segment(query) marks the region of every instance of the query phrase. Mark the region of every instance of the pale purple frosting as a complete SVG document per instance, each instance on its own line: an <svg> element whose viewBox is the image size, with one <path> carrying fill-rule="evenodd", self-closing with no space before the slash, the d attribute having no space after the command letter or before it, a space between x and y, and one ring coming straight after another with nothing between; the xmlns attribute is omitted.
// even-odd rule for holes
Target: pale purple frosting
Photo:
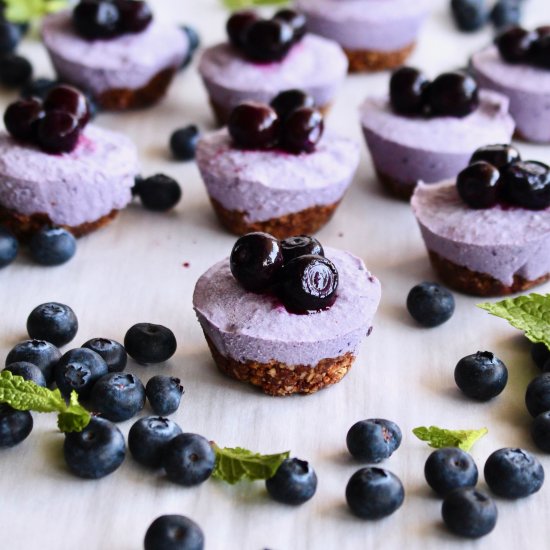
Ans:
<svg viewBox="0 0 550 550"><path fill-rule="evenodd" d="M389 52L402 49L414 43L423 22L434 5L433 0L294 0L295 7L307 16L307 23L309 31L335 41L345 48L351 50L363 50Z"/></svg>
<svg viewBox="0 0 550 550"><path fill-rule="evenodd" d="M59 77L64 80L97 95L112 89L138 89L148 84L151 79L162 70L171 68L176 69L181 65L189 50L189 41L186 34L174 24L167 24L154 19L142 33L127 34L108 40L87 40L77 34L72 25L70 9L50 16L45 18L41 29L42 37Z"/></svg>
<svg viewBox="0 0 550 550"><path fill-rule="evenodd" d="M308 315L291 314L271 295L246 292L231 275L228 258L216 264L200 277L196 285L193 298L193 305L199 321L206 335L210 338L221 355L240 362L253 361L264 363L277 361L290 365L307 365L314 366L323 359L339 357L349 352L355 355L362 339L371 332L372 322L380 300L381 290L379 281L369 273L362 260L346 252L325 247L325 255L333 261L339 271L339 283L337 298L333 306L326 310Z"/></svg>
<svg viewBox="0 0 550 550"><path fill-rule="evenodd" d="M497 206L489 209L477 210L469 208L459 197L454 179L427 185L420 183L417 187L411 201L413 211L419 224L427 249L456 264L467 268L472 271L487 274L506 285L512 285L515 274L527 280L532 281L550 273L550 208L540 211L534 211L516 207L504 208Z"/></svg>
<svg viewBox="0 0 550 550"><path fill-rule="evenodd" d="M321 106L329 104L335 96L347 73L348 61L342 50L336 43L314 35L306 35L301 42L294 46L289 53L282 61L264 64L252 62L239 51L226 42L207 49L202 54L198 68L211 99L215 102L229 109L246 100L253 100L268 103L281 91L296 88L301 89L313 96L316 105Z"/></svg>
<svg viewBox="0 0 550 550"><path fill-rule="evenodd" d="M432 183L457 175L467 164L473 152L478 148L487 144L510 143L514 130L514 123L508 112L508 99L500 94L486 90L480 90L480 107L464 118L450 117L408 117L396 114L392 109L388 97L368 98L360 108L361 122L367 144L377 170L383 174L406 186L414 186L417 181Z"/></svg>
<svg viewBox="0 0 550 550"><path fill-rule="evenodd" d="M340 200L351 182L359 162L359 145L351 140L326 131L314 152L296 155L279 151L242 150L235 147L228 132L225 128L203 137L199 142L196 153L196 161L210 196L228 210L237 210L245 213L245 221L250 222L264 221L320 205L330 205Z"/></svg>
<svg viewBox="0 0 550 550"><path fill-rule="evenodd" d="M497 48L493 46L473 55L471 62L477 80L483 87L497 91L507 96L510 102L510 112L515 121L517 129L521 136L530 141L545 143L550 142L550 70L539 68L525 64L513 64L505 62L500 56Z"/></svg>
<svg viewBox="0 0 550 550"><path fill-rule="evenodd" d="M134 178L139 170L137 150L133 143L122 134L88 125L73 152L59 155L48 154L33 145L19 143L5 132L0 133L0 205L25 215L46 214L54 224L76 226L88 222L93 222L115 210L123 208L130 202Z"/></svg>

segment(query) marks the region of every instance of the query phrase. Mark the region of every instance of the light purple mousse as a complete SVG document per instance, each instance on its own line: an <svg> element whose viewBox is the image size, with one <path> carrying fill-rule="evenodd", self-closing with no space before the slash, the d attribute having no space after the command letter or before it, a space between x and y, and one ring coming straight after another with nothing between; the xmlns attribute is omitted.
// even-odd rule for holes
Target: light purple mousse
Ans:
<svg viewBox="0 0 550 550"><path fill-rule="evenodd" d="M235 147L226 127L202 138L199 142L196 153L196 161L210 196L220 203L225 209L245 212L245 222L261 222L320 205L330 205L341 200L352 180L359 162L359 144L326 131L314 152L296 155L280 151L243 150Z"/></svg>
<svg viewBox="0 0 550 550"><path fill-rule="evenodd" d="M271 295L246 292L231 275L228 258L216 264L200 277L196 285L193 298L193 305L199 321L206 335L210 338L221 355L240 362L251 361L266 363L277 360L290 366L303 365L315 366L323 359L339 357L349 352L355 356L361 340L369 334L381 294L380 282L369 273L361 259L346 252L325 247L325 255L335 263L339 273L339 284L337 298L333 306L326 310L308 315L291 314Z"/></svg>
<svg viewBox="0 0 550 550"><path fill-rule="evenodd" d="M115 210L124 208L131 200L131 189L134 184L134 178L139 170L137 150L133 143L122 134L88 125L74 151L65 154L55 155L48 154L33 145L19 143L5 132L0 132L0 205L24 215L46 214L54 224L74 227L89 222L93 222Z"/></svg>
<svg viewBox="0 0 550 550"><path fill-rule="evenodd" d="M338 44L315 35L306 35L288 54L282 61L270 63L256 63L249 60L237 49L226 43L219 44L205 50L201 57L198 69L210 97L216 103L229 110L245 100L253 100L268 103L280 92L288 89L299 88L312 95L316 104L321 107L331 103L346 75L348 66L347 58Z"/></svg>
<svg viewBox="0 0 550 550"><path fill-rule="evenodd" d="M434 0L294 0L295 8L307 15L307 23L309 31L335 41L348 50L388 52L400 50L415 42L421 26L434 5Z"/></svg>
<svg viewBox="0 0 550 550"><path fill-rule="evenodd" d="M174 24L162 23L155 18L142 33L126 34L110 40L87 40L77 34L72 25L71 9L47 16L43 22L41 32L43 41L49 53L55 69L60 79L71 83L96 95L115 89L138 89L148 84L153 77L163 70L180 67L189 50L189 42L186 34Z"/></svg>
<svg viewBox="0 0 550 550"><path fill-rule="evenodd" d="M546 143L550 142L550 70L539 68L525 64L513 64L505 62L501 57L496 47L493 46L473 55L471 62L477 80L483 87L497 91L507 96L510 103L510 112L515 121L517 130L524 139L535 142Z"/></svg>
<svg viewBox="0 0 550 550"><path fill-rule="evenodd" d="M508 112L508 101L506 97L491 91L480 90L480 107L464 118L450 117L408 117L397 114L392 110L388 97L368 98L360 108L361 122L366 141L376 168L379 172L408 187L412 187L421 180L430 184L451 177L455 177L467 164L473 152L478 148L487 144L510 143L514 130L514 123Z"/></svg>
<svg viewBox="0 0 550 550"><path fill-rule="evenodd" d="M503 208L499 206L482 210L471 209L461 200L457 192L455 180L448 180L435 184L426 185L421 182L417 187L412 198L411 205L420 227L427 249L452 262L473 271L487 274L507 286L512 285L515 275L521 276L530 282L550 273L550 208L540 211L529 210L517 207Z"/></svg>

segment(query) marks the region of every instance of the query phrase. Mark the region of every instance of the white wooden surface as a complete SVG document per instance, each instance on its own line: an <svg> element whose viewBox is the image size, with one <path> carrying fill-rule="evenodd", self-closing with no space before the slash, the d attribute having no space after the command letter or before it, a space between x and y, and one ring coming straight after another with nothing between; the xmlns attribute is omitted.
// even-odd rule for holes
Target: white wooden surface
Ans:
<svg viewBox="0 0 550 550"><path fill-rule="evenodd" d="M140 549L147 526L161 513L181 513L193 518L204 528L208 550L407 548L549 548L550 481L538 494L519 502L497 501L500 519L493 533L479 542L466 542L449 535L442 526L439 503L424 483L423 467L430 450L410 433L415 426L434 424L450 428L489 427L489 435L475 446L473 455L481 472L486 456L502 446L523 446L536 452L528 434L530 419L522 402L527 383L537 373L528 356L528 346L518 332L474 307L478 299L457 295L456 315L446 325L429 331L415 326L404 309L406 293L418 281L434 278L416 224L406 204L385 198L378 188L366 149L354 183L332 223L319 234L323 243L348 249L361 256L383 283L383 297L372 336L364 343L354 368L341 384L310 397L270 398L217 373L191 307L192 288L199 275L215 261L228 254L235 239L217 225L195 165L172 162L166 148L170 131L192 121L209 130L213 120L194 66L179 77L166 100L153 110L119 115L101 114L96 123L128 133L139 145L144 175L162 171L179 179L185 194L176 212L159 216L132 205L110 226L80 241L76 257L67 265L49 269L34 266L23 256L0 274L0 357L25 336L26 315L39 303L56 300L73 306L81 325L73 347L92 337L105 336L122 341L126 330L135 322L150 321L172 327L178 339L178 352L166 365L144 368L131 363L128 368L145 380L160 372L180 376L187 390L175 419L185 431L198 432L224 446L241 446L267 453L290 449L294 455L311 461L319 476L319 488L313 500L296 509L269 501L262 483L228 486L212 481L193 489L182 488L136 465L129 456L117 473L98 481L83 481L68 474L61 453L63 437L55 429L55 417L35 415L35 427L29 438L16 448L0 451L0 548L8 550ZM403 445L384 465L404 480L406 503L392 516L380 522L365 522L352 517L345 507L344 488L351 474L361 466L346 455L345 435L355 420L382 416L398 422L404 433ZM465 65L468 54L490 41L490 30L467 37L454 31L447 13L447 0L441 0L440 7L428 24L411 62L433 73ZM453 382L453 368L460 357L478 350L492 350L507 363L511 375L505 392L491 403L474 403L462 397ZM196 25L206 45L223 38L224 13L215 0L160 0L153 2L158 16ZM387 74L349 77L327 124L361 140L356 110L364 95L387 88ZM526 23L550 23L550 6L547 0L528 0ZM41 45L29 42L23 48L43 76L52 74ZM520 145L524 156L550 162L550 147ZM538 455L550 475L550 458ZM119 426L126 435L132 420ZM1 96L3 105L13 97L6 93ZM550 291L550 284L538 290Z"/></svg>

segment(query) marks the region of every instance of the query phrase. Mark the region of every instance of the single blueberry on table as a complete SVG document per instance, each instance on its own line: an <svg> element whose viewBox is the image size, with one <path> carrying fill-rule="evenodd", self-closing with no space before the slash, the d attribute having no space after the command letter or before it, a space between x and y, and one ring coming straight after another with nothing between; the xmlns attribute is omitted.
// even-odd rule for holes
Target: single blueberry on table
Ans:
<svg viewBox="0 0 550 550"><path fill-rule="evenodd" d="M83 348L87 348L92 350L99 354L104 359L108 366L109 372L121 372L125 369L127 362L127 354L122 344L110 339L104 338L95 338L88 341L82 345Z"/></svg>
<svg viewBox="0 0 550 550"><path fill-rule="evenodd" d="M44 100L48 94L58 83L57 81L47 78L40 77L30 81L22 88L20 93L21 97L26 99L35 98L42 100Z"/></svg>
<svg viewBox="0 0 550 550"><path fill-rule="evenodd" d="M499 0L494 6L490 14L491 21L498 29L518 25L521 23L522 11L520 3L520 0Z"/></svg>
<svg viewBox="0 0 550 550"><path fill-rule="evenodd" d="M354 458L363 461L373 463L377 463L389 457L400 445L402 438L402 434L400 429L394 422L383 419L369 419L357 422L349 430L346 438L347 448Z"/></svg>
<svg viewBox="0 0 550 550"><path fill-rule="evenodd" d="M17 344L8 354L5 361L6 366L12 363L23 361L34 364L41 370L46 380L47 384L53 383L54 374L53 370L62 355L60 350L56 346L49 342L42 340L35 339L31 340L26 340Z"/></svg>
<svg viewBox="0 0 550 550"><path fill-rule="evenodd" d="M13 262L17 255L19 249L19 245L17 240L13 234L6 228L0 227L0 269L8 265Z"/></svg>
<svg viewBox="0 0 550 550"><path fill-rule="evenodd" d="M142 179L136 187L136 191L141 200L143 206L148 210L162 212L167 211L174 207L180 200L182 196L182 190L178 182L172 178L163 174L158 174Z"/></svg>
<svg viewBox="0 0 550 550"><path fill-rule="evenodd" d="M200 45L200 37L195 28L191 26L187 25L183 25L181 28L183 32L187 35L189 45L189 49L186 58L182 61L181 69L186 68L191 62L193 58L194 54Z"/></svg>
<svg viewBox="0 0 550 550"><path fill-rule="evenodd" d="M64 354L54 368L54 373L55 381L60 391L64 396L68 397L74 389L80 397L84 398L88 397L95 383L102 377L109 373L107 365L100 355L89 349L83 348L77 348L69 351Z"/></svg>
<svg viewBox="0 0 550 550"><path fill-rule="evenodd" d="M474 487L478 480L478 469L473 459L470 454L456 447L449 447L435 450L430 455L425 464L424 472L427 483L439 496L444 496L455 489L465 487Z"/></svg>
<svg viewBox="0 0 550 550"><path fill-rule="evenodd" d="M178 160L187 161L192 160L195 156L196 149L200 136L197 126L193 125L190 125L176 130L171 134L170 141L170 147L173 157Z"/></svg>
<svg viewBox="0 0 550 550"><path fill-rule="evenodd" d="M423 282L412 288L407 297L407 308L411 316L420 324L426 327L434 327L442 324L451 318L454 312L455 306L455 301L453 295L447 289L436 283L430 282Z"/></svg>
<svg viewBox="0 0 550 550"><path fill-rule="evenodd" d="M26 381L31 381L40 386L45 387L48 385L41 369L32 363L21 361L19 362L15 362L10 364L3 369L9 371L14 375L23 377Z"/></svg>
<svg viewBox="0 0 550 550"><path fill-rule="evenodd" d="M455 367L454 376L456 384L464 394L471 398L483 401L489 400L500 394L504 389L508 380L508 371L503 362L492 353L487 351L479 352L465 357L460 360Z"/></svg>
<svg viewBox="0 0 550 550"><path fill-rule="evenodd" d="M119 373L115 372L106 374L96 381L91 390L91 401L93 405L94 412L98 413L103 417L113 422L121 422L129 419L133 417L143 409L145 402L145 389L138 377L130 373Z"/></svg>
<svg viewBox="0 0 550 550"><path fill-rule="evenodd" d="M134 423L130 429L128 435L128 445L130 452L135 460L142 465L152 468L161 468L163 455L166 445L176 436L182 433L181 427L170 419L157 416L142 417Z"/></svg>
<svg viewBox="0 0 550 550"><path fill-rule="evenodd" d="M488 19L488 12L485 4L485 0L451 0L451 9L454 20L458 28L463 31L470 32L478 30L485 25Z"/></svg>
<svg viewBox="0 0 550 550"><path fill-rule="evenodd" d="M48 302L40 305L33 309L27 320L27 331L30 337L37 340L45 340L57 346L62 346L70 342L76 334L78 329L78 320L73 310L67 305L55 302Z"/></svg>
<svg viewBox="0 0 550 550"><path fill-rule="evenodd" d="M542 369L546 362L550 360L550 349L543 343L533 343L531 349L531 356L533 360L538 367Z"/></svg>
<svg viewBox="0 0 550 550"><path fill-rule="evenodd" d="M149 527L145 535L144 546L144 550L203 550L204 546L204 535L202 529L193 521L185 516L177 515L164 515L157 518Z"/></svg>
<svg viewBox="0 0 550 550"><path fill-rule="evenodd" d="M6 87L13 88L21 87L31 78L33 70L30 62L24 57L12 53L0 56L0 84Z"/></svg>
<svg viewBox="0 0 550 550"><path fill-rule="evenodd" d="M156 415L163 416L167 416L173 413L178 409L184 390L180 383L180 379L164 375L158 375L152 377L147 383L145 389L146 396L153 411Z"/></svg>
<svg viewBox="0 0 550 550"><path fill-rule="evenodd" d="M177 346L176 338L173 333L169 328L159 325L148 323L139 323L132 326L125 335L124 344L127 353L137 362L141 364L154 364L163 362L169 359L175 353Z"/></svg>
<svg viewBox="0 0 550 550"><path fill-rule="evenodd" d="M23 441L31 433L33 426L33 419L29 411L18 411L5 404L0 404L0 448L12 447Z"/></svg>
<svg viewBox="0 0 550 550"><path fill-rule="evenodd" d="M44 228L34 235L29 244L30 255L35 262L41 265L48 266L55 266L63 264L70 260L76 254L76 239L71 233L62 228Z"/></svg>
<svg viewBox="0 0 550 550"><path fill-rule="evenodd" d="M525 399L526 406L531 416L535 417L544 412L550 410L550 372L544 372L531 381L527 388Z"/></svg>
<svg viewBox="0 0 550 550"><path fill-rule="evenodd" d="M540 414L534 418L531 427L531 435L534 442L540 450L546 453L550 453L550 410Z"/></svg>
<svg viewBox="0 0 550 550"><path fill-rule="evenodd" d="M315 471L308 462L297 458L288 458L283 461L277 470L274 476L266 480L266 488L270 496L276 501L292 505L299 505L311 499L315 494L317 487L317 477Z"/></svg>
<svg viewBox="0 0 550 550"><path fill-rule="evenodd" d="M10 54L15 51L22 38L23 34L21 27L18 25L8 21L2 17L0 20L0 55Z"/></svg>

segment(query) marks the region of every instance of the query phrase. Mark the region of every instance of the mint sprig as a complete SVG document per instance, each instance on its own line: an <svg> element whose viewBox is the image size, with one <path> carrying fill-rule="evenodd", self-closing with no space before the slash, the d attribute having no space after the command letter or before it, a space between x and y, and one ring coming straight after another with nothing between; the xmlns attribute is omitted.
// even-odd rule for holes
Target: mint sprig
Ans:
<svg viewBox="0 0 550 550"><path fill-rule="evenodd" d="M251 481L264 480L273 477L279 467L284 460L289 457L289 452L280 453L269 455L262 455L239 447L235 448L220 448L213 442L212 447L216 455L216 464L212 476L214 478L231 484L235 484L240 481L245 480Z"/></svg>
<svg viewBox="0 0 550 550"><path fill-rule="evenodd" d="M223 5L227 8L231 10L238 10L246 8L260 7L263 6L273 6L284 5L288 4L289 0L221 0Z"/></svg>
<svg viewBox="0 0 550 550"><path fill-rule="evenodd" d="M543 343L550 348L550 294L543 295L535 293L514 298L506 299L502 301L494 303L484 303L478 304L478 307L487 311L494 316L500 317L508 321L512 326L525 332L525 336L533 343Z"/></svg>
<svg viewBox="0 0 550 550"><path fill-rule="evenodd" d="M68 4L68 0L4 0L3 3L5 6L5 17L10 21L16 23L25 23L42 17L47 14L55 12L65 8Z"/></svg>
<svg viewBox="0 0 550 550"><path fill-rule="evenodd" d="M473 446L481 437L485 436L488 432L488 428L483 428L475 430L455 430L445 429L434 426L428 427L418 427L412 430L414 435L423 441L427 442L431 448L457 447L467 452L469 452Z"/></svg>
<svg viewBox="0 0 550 550"><path fill-rule="evenodd" d="M0 376L0 403L4 403L18 410L34 411L39 413L58 412L58 427L63 432L80 432L88 425L91 417L90 413L79 404L76 392L72 391L68 405L58 389L52 390L38 385L31 381L26 381L23 377L14 375L9 371L1 371Z"/></svg>

